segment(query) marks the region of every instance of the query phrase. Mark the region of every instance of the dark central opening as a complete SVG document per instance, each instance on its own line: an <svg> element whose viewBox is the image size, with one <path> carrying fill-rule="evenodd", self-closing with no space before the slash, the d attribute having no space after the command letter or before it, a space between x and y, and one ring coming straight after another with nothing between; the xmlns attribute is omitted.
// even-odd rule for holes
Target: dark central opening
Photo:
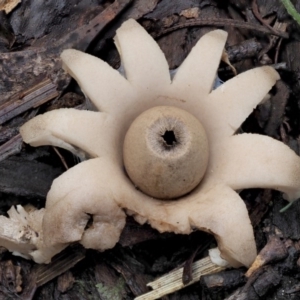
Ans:
<svg viewBox="0 0 300 300"><path fill-rule="evenodd" d="M177 141L173 130L169 131L167 130L162 136L162 137L167 145L169 146L173 146Z"/></svg>

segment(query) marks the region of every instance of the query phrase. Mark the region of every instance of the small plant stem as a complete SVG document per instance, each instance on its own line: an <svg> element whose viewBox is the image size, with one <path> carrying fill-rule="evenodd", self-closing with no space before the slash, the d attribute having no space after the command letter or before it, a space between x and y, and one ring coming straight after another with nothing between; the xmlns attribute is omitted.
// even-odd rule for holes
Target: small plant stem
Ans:
<svg viewBox="0 0 300 300"><path fill-rule="evenodd" d="M290 0L281 0L282 3L286 9L290 16L292 16L292 17L300 26L300 14L299 14Z"/></svg>
<svg viewBox="0 0 300 300"><path fill-rule="evenodd" d="M279 212L282 213L286 211L292 206L293 202L290 202L290 203L283 207Z"/></svg>

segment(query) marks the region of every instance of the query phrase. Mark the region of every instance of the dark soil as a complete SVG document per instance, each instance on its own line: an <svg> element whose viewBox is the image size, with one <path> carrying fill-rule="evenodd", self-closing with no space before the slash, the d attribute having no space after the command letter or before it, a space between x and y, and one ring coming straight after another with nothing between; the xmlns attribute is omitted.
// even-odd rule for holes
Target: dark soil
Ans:
<svg viewBox="0 0 300 300"><path fill-rule="evenodd" d="M52 180L65 171L64 162L70 167L76 164L76 159L66 151L59 150L60 157L52 147L32 148L23 144L17 129L36 114L62 107L82 107L86 101L75 82L61 70L59 55L63 49L75 47L104 59L115 68L119 67L119 57L112 40L116 29L128 18L137 19L156 39L166 56L171 69L177 68L201 36L214 28L224 28L229 34L226 48L230 60L238 73L260 65L274 65L283 79L273 88L271 99L256 109L243 124L242 130L271 136L287 144L299 155L300 143L300 27L288 14L279 0L172 0L120 0L115 2L107 0L56 1L23 0L10 14L0 13L0 209L3 215L12 205L29 203L42 208ZM72 245L67 251L69 262L66 268L59 268L53 276L49 275L46 266L42 271L47 274L46 279L38 281L36 274L42 270L34 263L13 255L3 250L0 263L0 299L101 299L106 300L131 299L148 291L146 283L184 264L188 271L191 261L207 256L207 250L216 244L212 236L202 232L195 232L188 236L170 234L161 234L146 225L142 226L129 218L119 244L114 249L101 253L94 251L85 251L77 245ZM257 246L267 263L246 280L245 269L226 270L217 275L205 276L197 283L163 299L180 299L300 299L300 217L300 205L298 201L283 213L279 212L287 203L278 192L254 189L241 191L241 195L247 205L255 231ZM219 70L219 78L226 80L234 76L232 69L222 63ZM293 1L297 10L300 11L300 1Z"/></svg>

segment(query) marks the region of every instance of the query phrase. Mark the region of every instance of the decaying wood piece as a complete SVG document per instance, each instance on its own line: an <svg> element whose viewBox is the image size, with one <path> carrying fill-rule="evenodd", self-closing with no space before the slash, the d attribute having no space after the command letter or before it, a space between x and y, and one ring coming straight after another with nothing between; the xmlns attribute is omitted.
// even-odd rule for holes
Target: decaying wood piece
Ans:
<svg viewBox="0 0 300 300"><path fill-rule="evenodd" d="M56 256L55 256L50 264L46 265L36 265L31 272L25 288L21 294L19 295L21 299L27 300L32 299L37 288L41 286L67 271L76 265L80 261L85 258L85 253L84 249L80 248L68 248Z"/></svg>
<svg viewBox="0 0 300 300"><path fill-rule="evenodd" d="M289 299L285 291L291 291L295 288L297 289L298 280L293 280L292 274L297 274L299 267L299 241L295 242L290 239L286 239L286 237L279 229L274 226L269 224L264 227L264 231L268 238L268 242L258 255L256 260L246 274L247 281L245 285L233 292L226 300L246 300L269 299L275 299L282 296L285 299ZM274 214L280 214L277 209ZM278 290L273 288L279 286Z"/></svg>
<svg viewBox="0 0 300 300"><path fill-rule="evenodd" d="M274 235L270 237L269 241L267 244L261 251L256 258L254 262L250 268L248 270L244 276L249 277L260 268L265 265L273 262L276 261L286 258L288 254L286 245L285 245L283 241L279 239L279 237Z"/></svg>
<svg viewBox="0 0 300 300"><path fill-rule="evenodd" d="M143 295L139 296L134 299L139 300L148 300L157 299L174 292L179 290L198 281L199 281L200 277L207 274L210 274L224 270L225 268L214 264L209 257L200 260L192 264L192 280L188 284L184 285L182 281L183 268L173 271L161 277L154 281L147 284L150 287L154 290Z"/></svg>
<svg viewBox="0 0 300 300"><path fill-rule="evenodd" d="M274 137L278 137L278 130L283 121L283 118L287 102L288 99L290 94L289 90L285 83L279 80L276 84L277 92L271 100L271 106L270 115L265 128L265 132L270 136Z"/></svg>
<svg viewBox="0 0 300 300"><path fill-rule="evenodd" d="M15 41L15 36L13 32L12 27L9 21L7 16L4 11L0 11L0 51L6 52L7 50L11 48Z"/></svg>
<svg viewBox="0 0 300 300"><path fill-rule="evenodd" d="M35 108L58 96L59 94L57 90L57 86L47 79L26 90L21 93L17 94L12 97L6 102L0 105L0 125L31 108Z"/></svg>
<svg viewBox="0 0 300 300"><path fill-rule="evenodd" d="M18 134L16 135L8 141L2 145L0 147L0 162L12 155L19 153L21 150L23 142L22 138L20 134Z"/></svg>
<svg viewBox="0 0 300 300"><path fill-rule="evenodd" d="M230 269L232 270L227 270L212 274L206 275L200 278L200 283L205 289L209 289L212 293L216 293L219 291L217 290L231 289L237 287L246 282L244 275L243 269Z"/></svg>
<svg viewBox="0 0 300 300"><path fill-rule="evenodd" d="M261 43L259 42L254 38L248 40L246 40L242 42L239 44L227 47L226 49L228 56L229 61L232 63L244 60L248 58L257 57L262 47Z"/></svg>
<svg viewBox="0 0 300 300"><path fill-rule="evenodd" d="M41 265L37 266L35 271L36 277L36 283L37 287L42 285L68 270L85 257L85 252L83 249L79 250L72 250L68 249L55 257L54 257L52 262L48 265Z"/></svg>
<svg viewBox="0 0 300 300"><path fill-rule="evenodd" d="M80 50L85 51L92 40L100 33L102 29L122 11L132 0L117 0L103 11L87 24L64 36L56 42L45 45L45 48L35 48L33 47L23 51L7 53L0 53L0 87L2 94L0 101L2 105L13 94L32 87L36 84L38 80L46 80L48 77L58 87L58 91L62 91L70 81L70 77L61 69L61 61L59 55L64 49L73 48Z"/></svg>
<svg viewBox="0 0 300 300"><path fill-rule="evenodd" d="M58 278L58 282L57 287L59 292L64 293L71 289L72 288L75 281L75 279L72 273L73 272L67 271L66 272L59 276Z"/></svg>
<svg viewBox="0 0 300 300"><path fill-rule="evenodd" d="M135 297L139 295L147 292L147 288L146 285L148 281L148 277L145 273L145 266L129 253L125 249L117 249L113 252L108 254L109 262L110 266L112 266L117 272L121 274L130 290Z"/></svg>
<svg viewBox="0 0 300 300"><path fill-rule="evenodd" d="M33 160L25 159L21 157L11 157L0 162L0 192L2 192L25 197L33 197L42 198L46 197L46 195L50 187L52 182L55 178L61 174L62 170L48 165L44 163ZM34 175L38 173L38 176Z"/></svg>
<svg viewBox="0 0 300 300"><path fill-rule="evenodd" d="M0 290L7 290L7 292L11 294L20 293L22 290L22 282L21 267L19 266L14 265L12 261L8 260L9 261L1 261L0 264Z"/></svg>

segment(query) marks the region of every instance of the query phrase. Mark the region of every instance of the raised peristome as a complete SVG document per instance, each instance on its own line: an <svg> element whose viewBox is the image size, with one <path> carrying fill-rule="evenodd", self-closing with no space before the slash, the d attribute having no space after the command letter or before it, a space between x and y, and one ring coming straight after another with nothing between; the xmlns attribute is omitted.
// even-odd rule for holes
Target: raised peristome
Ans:
<svg viewBox="0 0 300 300"><path fill-rule="evenodd" d="M123 153L124 157L124 162L127 173L135 185L145 193L156 198L163 199L173 199L186 194L196 187L201 180L205 172L208 161L208 143L205 132L201 124L195 117L183 110L173 107L163 106L159 106L146 111L136 118L130 127L125 137Z"/></svg>

